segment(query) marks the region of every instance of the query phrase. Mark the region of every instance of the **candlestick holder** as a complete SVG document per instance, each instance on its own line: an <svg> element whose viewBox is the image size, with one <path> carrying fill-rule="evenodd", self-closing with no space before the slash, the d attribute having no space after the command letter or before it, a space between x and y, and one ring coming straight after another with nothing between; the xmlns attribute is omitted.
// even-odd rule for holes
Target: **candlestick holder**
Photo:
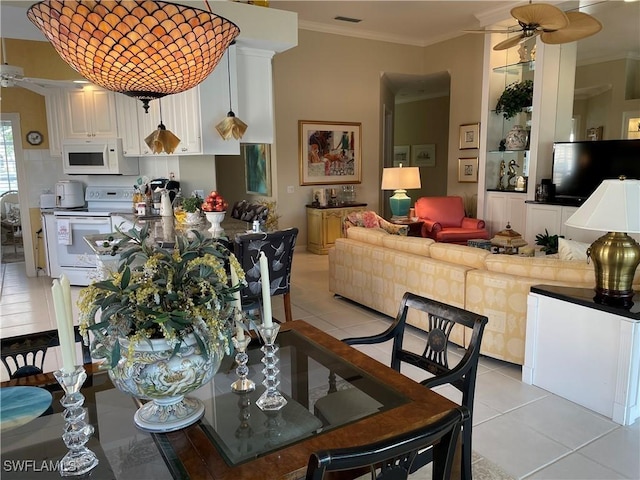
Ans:
<svg viewBox="0 0 640 480"><path fill-rule="evenodd" d="M60 402L65 409L63 416L65 423L64 433L62 438L69 451L59 462L59 472L61 476L76 476L85 474L97 466L99 461L95 453L84 446L94 432L93 426L85 422L87 411L83 406L85 397L79 391L86 378L85 368L81 365L75 367L74 371L59 370L54 372L54 376L62 387L65 393Z"/></svg>
<svg viewBox="0 0 640 480"><path fill-rule="evenodd" d="M232 391L239 393L247 393L253 391L255 388L255 384L252 380L247 378L249 370L247 366L248 358L246 351L246 349L251 340L248 336L240 340L236 337L231 338L236 351L235 360L237 364L236 373L239 378L231 384Z"/></svg>
<svg viewBox="0 0 640 480"><path fill-rule="evenodd" d="M264 354L262 361L266 367L262 370L265 376L263 383L266 388L265 392L260 396L256 403L259 408L264 411L271 410L278 410L285 406L287 401L277 388L280 382L278 377L279 369L277 365L279 361L277 354L279 348L275 341L280 327L277 323L270 326L259 325L259 331L265 343L261 349Z"/></svg>

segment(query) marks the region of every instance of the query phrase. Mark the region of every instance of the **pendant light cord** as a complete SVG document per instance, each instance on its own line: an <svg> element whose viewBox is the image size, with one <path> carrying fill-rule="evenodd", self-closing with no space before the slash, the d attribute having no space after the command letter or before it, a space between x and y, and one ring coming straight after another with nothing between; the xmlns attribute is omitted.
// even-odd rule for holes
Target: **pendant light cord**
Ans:
<svg viewBox="0 0 640 480"><path fill-rule="evenodd" d="M230 74L230 57L229 50L227 50L227 57L228 77L228 83L229 99L229 103L230 105L229 110L232 111L232 100L231 93Z"/></svg>

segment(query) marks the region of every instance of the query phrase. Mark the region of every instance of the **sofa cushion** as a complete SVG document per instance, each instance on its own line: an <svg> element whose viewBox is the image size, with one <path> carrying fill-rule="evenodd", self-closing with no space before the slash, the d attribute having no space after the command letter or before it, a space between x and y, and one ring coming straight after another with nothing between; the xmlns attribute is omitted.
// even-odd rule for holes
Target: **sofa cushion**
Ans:
<svg viewBox="0 0 640 480"><path fill-rule="evenodd" d="M426 218L436 220L443 228L450 227L460 227L463 219L465 215L462 197L456 196L448 196L446 197L423 197L418 199L415 205L416 215L421 218Z"/></svg>
<svg viewBox="0 0 640 480"><path fill-rule="evenodd" d="M435 244L434 240L428 238L414 237L406 237L395 235L390 235L383 238L383 246L391 249L428 257L430 256L430 246Z"/></svg>
<svg viewBox="0 0 640 480"><path fill-rule="evenodd" d="M587 249L590 248L590 244L571 240L560 237L558 240L558 252L560 260L580 260L587 261Z"/></svg>
<svg viewBox="0 0 640 480"><path fill-rule="evenodd" d="M458 228L449 228L441 231L436 234L436 238L438 242L460 243L466 244L468 240L473 238L482 239L488 239L490 234L485 230Z"/></svg>
<svg viewBox="0 0 640 480"><path fill-rule="evenodd" d="M569 261L537 257L522 257L511 255L496 255L487 256L485 263L487 270L497 272L515 275L528 278L574 283L586 283L591 284L595 283L595 276L593 264L585 261Z"/></svg>
<svg viewBox="0 0 640 480"><path fill-rule="evenodd" d="M383 239L391 235L382 229L378 228L352 227L346 231L347 238L352 239L371 244L378 245L383 245Z"/></svg>
<svg viewBox="0 0 640 480"><path fill-rule="evenodd" d="M481 269L485 269L485 259L492 254L488 250L447 243L435 243L429 247L429 254L432 258L469 267Z"/></svg>

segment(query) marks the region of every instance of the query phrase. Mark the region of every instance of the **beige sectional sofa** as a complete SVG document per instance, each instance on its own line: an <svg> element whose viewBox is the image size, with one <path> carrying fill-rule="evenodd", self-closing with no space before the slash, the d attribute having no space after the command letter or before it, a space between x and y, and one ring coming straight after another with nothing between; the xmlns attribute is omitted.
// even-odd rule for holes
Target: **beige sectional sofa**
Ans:
<svg viewBox="0 0 640 480"><path fill-rule="evenodd" d="M437 243L430 239L392 235L383 230L354 227L348 229L346 238L337 239L334 248L329 251L329 291L395 318L403 294L408 291L485 315L489 318L484 334L481 353L499 359L518 364L524 364L527 300L530 286L538 284L594 287L595 277L592 264L577 260L570 261L541 257L525 257L492 254L486 250L445 243ZM416 315L408 319L409 323L426 330L429 321ZM457 344L466 343L462 332L454 331L450 339ZM634 282L636 289L640 288L640 268Z"/></svg>

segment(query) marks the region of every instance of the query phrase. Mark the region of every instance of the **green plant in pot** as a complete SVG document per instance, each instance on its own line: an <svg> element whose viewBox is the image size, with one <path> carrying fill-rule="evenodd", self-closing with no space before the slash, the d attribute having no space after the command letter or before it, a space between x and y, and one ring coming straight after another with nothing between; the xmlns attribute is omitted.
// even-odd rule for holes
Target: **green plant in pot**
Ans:
<svg viewBox="0 0 640 480"><path fill-rule="evenodd" d="M532 105L533 97L533 81L529 80L525 80L521 82L516 82L508 85L497 101L495 109L496 114L502 113L504 118L508 119L512 118L524 108Z"/></svg>
<svg viewBox="0 0 640 480"><path fill-rule="evenodd" d="M542 246L541 251L545 252L546 255L554 254L558 252L558 238L564 238L563 236L555 235L550 235L546 228L544 234L537 234L535 238L535 244L541 246Z"/></svg>
<svg viewBox="0 0 640 480"><path fill-rule="evenodd" d="M193 196L191 197L187 197L182 200L182 208L188 213L192 213L199 212L201 206L204 200L198 196Z"/></svg>

